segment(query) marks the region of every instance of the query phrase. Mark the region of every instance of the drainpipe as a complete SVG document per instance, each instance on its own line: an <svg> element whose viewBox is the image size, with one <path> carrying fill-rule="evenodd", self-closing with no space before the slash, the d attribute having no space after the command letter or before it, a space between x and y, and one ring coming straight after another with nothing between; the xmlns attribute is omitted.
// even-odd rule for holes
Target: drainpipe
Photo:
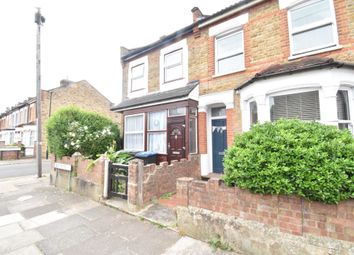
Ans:
<svg viewBox="0 0 354 255"><path fill-rule="evenodd" d="M51 116L52 104L52 96L53 92L51 90L50 92L49 105L49 109L48 118L52 117ZM49 156L48 143L47 141L46 150L46 158L47 160Z"/></svg>

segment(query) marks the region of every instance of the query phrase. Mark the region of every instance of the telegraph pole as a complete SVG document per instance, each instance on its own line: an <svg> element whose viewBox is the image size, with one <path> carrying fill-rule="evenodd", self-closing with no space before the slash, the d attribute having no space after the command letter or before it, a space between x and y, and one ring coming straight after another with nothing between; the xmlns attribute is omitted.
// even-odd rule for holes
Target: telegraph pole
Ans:
<svg viewBox="0 0 354 255"><path fill-rule="evenodd" d="M40 34L40 30L45 21L45 18L41 15L40 8L37 8L37 12L35 14L35 22L37 25L37 31L36 54L36 103L37 125L37 146L36 150L37 164L38 178L42 177L42 144L41 137L42 133L41 120L41 71L40 38L41 40Z"/></svg>

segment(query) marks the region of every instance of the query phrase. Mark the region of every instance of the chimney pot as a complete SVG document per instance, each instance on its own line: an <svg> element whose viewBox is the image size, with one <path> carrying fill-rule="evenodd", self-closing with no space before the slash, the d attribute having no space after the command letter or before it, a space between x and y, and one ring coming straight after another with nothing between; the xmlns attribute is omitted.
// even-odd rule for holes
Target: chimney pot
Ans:
<svg viewBox="0 0 354 255"><path fill-rule="evenodd" d="M193 22L199 21L200 19L204 18L204 16L200 9L197 7L193 7L191 11L193 15Z"/></svg>

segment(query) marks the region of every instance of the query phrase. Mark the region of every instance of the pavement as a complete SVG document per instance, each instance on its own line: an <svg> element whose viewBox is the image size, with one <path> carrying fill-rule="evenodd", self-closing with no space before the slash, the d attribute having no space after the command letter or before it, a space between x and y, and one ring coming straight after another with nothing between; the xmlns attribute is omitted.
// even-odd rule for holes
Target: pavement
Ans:
<svg viewBox="0 0 354 255"><path fill-rule="evenodd" d="M27 175L35 175L37 172L37 166L36 159L30 158L32 159L7 160L9 161L0 161L0 179L6 178L19 177ZM42 162L42 172L45 173L49 173L50 167L50 160L47 160L43 159Z"/></svg>
<svg viewBox="0 0 354 255"><path fill-rule="evenodd" d="M152 223L148 218L155 215L154 210L160 212L163 217L157 217L165 220L165 224L171 224L173 220L169 211L165 211L157 205L153 206L149 209L142 211L140 216L130 215L114 208L98 203L80 195L58 189L49 185L48 177L38 179L34 175L0 180L0 254L20 255L25 254L35 255L40 254L55 254L62 255L67 254L84 255L95 254L136 254L153 255L157 254L170 255L194 254L198 255L227 254L231 253L219 250L215 251L206 243L184 236L180 236L177 232L166 228L161 224Z"/></svg>

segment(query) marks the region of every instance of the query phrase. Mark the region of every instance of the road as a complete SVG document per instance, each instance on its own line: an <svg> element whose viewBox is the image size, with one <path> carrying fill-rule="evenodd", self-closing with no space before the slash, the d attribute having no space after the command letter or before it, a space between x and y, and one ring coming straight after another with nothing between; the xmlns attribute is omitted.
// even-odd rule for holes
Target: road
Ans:
<svg viewBox="0 0 354 255"><path fill-rule="evenodd" d="M4 162L0 161L0 179L5 178L16 177L32 175L36 175L37 173L36 159L30 159L30 160L8 161ZM42 163L42 172L45 173L49 173L50 167L50 161L48 160L43 160Z"/></svg>

